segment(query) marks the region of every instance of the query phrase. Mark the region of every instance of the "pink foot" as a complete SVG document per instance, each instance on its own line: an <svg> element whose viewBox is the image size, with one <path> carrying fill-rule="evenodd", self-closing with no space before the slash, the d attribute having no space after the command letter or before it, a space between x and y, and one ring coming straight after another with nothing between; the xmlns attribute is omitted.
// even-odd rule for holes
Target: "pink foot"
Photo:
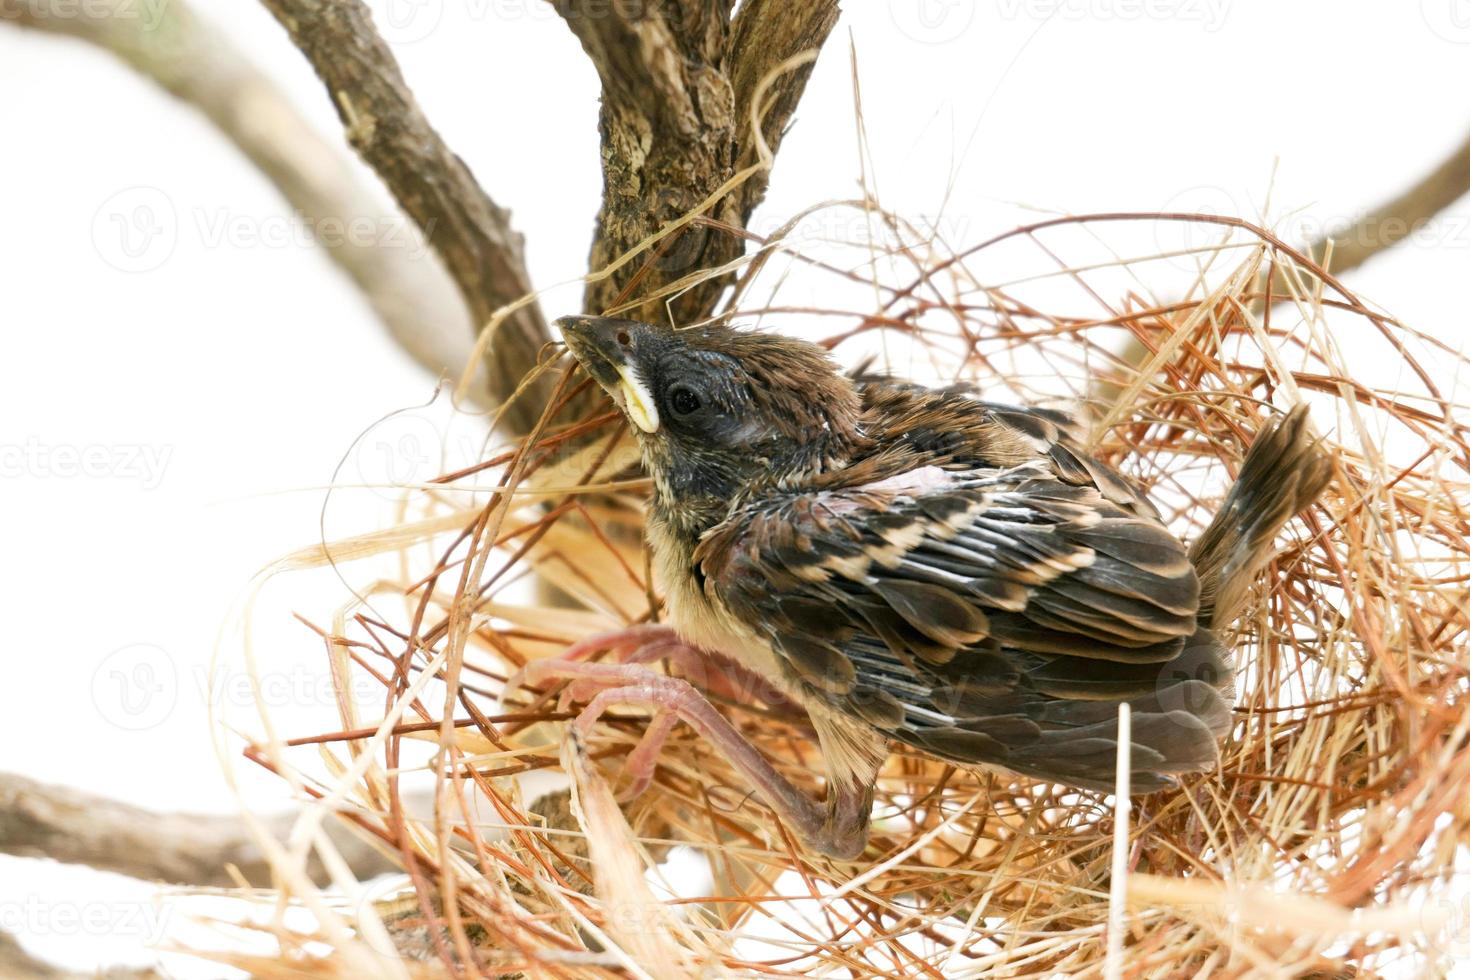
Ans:
<svg viewBox="0 0 1470 980"><path fill-rule="evenodd" d="M610 688L629 688L672 680L646 666L634 663L590 663L561 656L531 663L509 679L501 695L502 701L515 689L522 686L537 686L552 679L568 681L558 699L558 710L565 711L573 703L587 703L596 699L599 693ZM656 712L640 740L625 760L625 771L631 780L630 786L620 795L625 801L635 798L651 785L660 751L678 720L678 715L666 710ZM585 732L601 713L600 708L582 728ZM577 721L588 717L585 710Z"/></svg>
<svg viewBox="0 0 1470 980"><path fill-rule="evenodd" d="M630 784L618 797L623 802L634 800L649 788L655 774L657 762L666 741L679 719L677 714L668 710L660 710L654 715L641 739L624 761L624 772L630 779Z"/></svg>
<svg viewBox="0 0 1470 980"><path fill-rule="evenodd" d="M756 700L797 717L804 715L802 710L766 679L721 655L700 649L683 641L672 627L658 624L641 624L622 629L592 635L573 644L558 656L530 664L506 684L507 691L524 683L535 683L530 672L539 664L582 663L600 651L607 651L609 663L638 665L666 661L695 686L712 695L737 703L749 703ZM583 701L584 697L574 696L572 700Z"/></svg>
<svg viewBox="0 0 1470 980"><path fill-rule="evenodd" d="M640 624L616 630L591 635L571 645L555 659L574 662L585 660L598 651L608 651L616 662L627 662L646 647L680 644L679 636L671 627L659 624Z"/></svg>
<svg viewBox="0 0 1470 980"><path fill-rule="evenodd" d="M629 760L635 764L635 787L645 788L657 754L674 723L680 719L690 724L745 776L767 805L788 824L810 849L840 859L856 858L866 847L876 770L869 779L829 784L826 805L815 802L791 784L782 774L692 686L682 679L652 674L632 684L605 689L594 696L573 724L586 735L604 711L618 704L637 704L658 709L652 723Z"/></svg>
<svg viewBox="0 0 1470 980"><path fill-rule="evenodd" d="M829 784L826 804L818 804L796 788L687 680L658 673L643 664L663 659L705 677L721 677L727 686L751 688L737 681L758 676L733 664L712 665L708 655L682 642L666 627L645 626L589 638L571 647L561 656L533 662L508 680L501 701L516 687L554 680L569 681L560 698L562 704L585 701L587 706L573 722L585 735L608 708L624 703L655 709L643 736L627 758L624 767L631 781L623 799L634 798L651 784L659 753L678 721L689 723L740 771L764 800L812 850L837 858L855 858L866 846L873 778ZM586 662L587 656L604 649L625 661L617 663ZM778 703L791 704L777 694Z"/></svg>

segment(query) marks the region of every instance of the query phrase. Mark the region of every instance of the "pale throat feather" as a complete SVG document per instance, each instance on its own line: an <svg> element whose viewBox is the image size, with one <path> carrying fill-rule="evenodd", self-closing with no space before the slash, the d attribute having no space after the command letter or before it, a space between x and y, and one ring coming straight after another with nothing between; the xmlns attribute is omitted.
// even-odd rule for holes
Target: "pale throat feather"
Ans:
<svg viewBox="0 0 1470 980"><path fill-rule="evenodd" d="M809 694L766 641L726 610L720 602L706 593L693 573L692 550L681 536L660 519L652 519L648 526L648 539L653 551L655 576L663 588L670 623L684 640L696 647L721 654L764 677L790 699L805 706L818 735L831 779L863 782L887 757L887 740L868 725L858 722Z"/></svg>
<svg viewBox="0 0 1470 980"><path fill-rule="evenodd" d="M656 517L649 522L647 534L653 552L655 577L663 589L670 623L683 639L696 647L720 653L769 679L785 693L795 695L776 655L765 641L726 610L721 603L707 595L693 569L693 550L686 537Z"/></svg>

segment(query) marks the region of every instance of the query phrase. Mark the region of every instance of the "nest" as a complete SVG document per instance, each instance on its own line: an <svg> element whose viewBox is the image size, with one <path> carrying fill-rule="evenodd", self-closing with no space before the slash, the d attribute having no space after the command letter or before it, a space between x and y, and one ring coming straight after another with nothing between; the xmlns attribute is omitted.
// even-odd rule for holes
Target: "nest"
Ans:
<svg viewBox="0 0 1470 980"><path fill-rule="evenodd" d="M1309 258L1247 222L1205 216L1119 215L1053 218L962 249L867 203L840 202L807 211L762 240L732 269L729 313L744 323L821 338L850 366L876 356L896 373L926 380L973 379L990 399L1066 406L1092 420L1093 451L1146 486L1180 537L1199 534L1268 413L1304 401L1336 462L1329 493L1283 532L1276 558L1234 631L1240 698L1219 769L1135 802L1122 827L1112 798L996 773L979 775L897 749L878 782L872 843L857 862L806 856L726 762L684 726L669 740L650 790L619 804L620 766L647 721L632 709L606 715L586 742L572 738L557 687L498 696L511 673L598 630L658 619L661 604L640 541L647 490L627 428L565 356L547 357L559 384L541 424L523 440L459 415L477 450L400 493L392 522L290 555L275 571L332 567L355 593L348 605L311 620L336 692L335 717L313 732L249 736L244 756L285 780L307 807L293 839L274 848L281 902L313 912L307 933L273 924L283 958L232 961L262 975L694 976L1354 975L1439 972L1470 944L1447 888L1470 839L1470 713L1465 712L1470 446L1451 390L1462 356L1366 304ZM820 795L822 766L809 728L758 704L724 702L721 710L798 785ZM397 858L405 874L362 886L350 877L323 828L340 819ZM1126 259L1115 242L1144 228L1187 226L1208 233L1207 243ZM313 884L303 870L311 848L334 875L330 888Z"/></svg>

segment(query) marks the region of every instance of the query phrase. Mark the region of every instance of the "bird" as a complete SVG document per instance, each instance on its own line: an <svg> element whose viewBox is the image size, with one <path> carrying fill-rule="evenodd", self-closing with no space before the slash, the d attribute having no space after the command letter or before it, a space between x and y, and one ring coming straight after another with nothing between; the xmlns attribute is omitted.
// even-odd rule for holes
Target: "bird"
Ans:
<svg viewBox="0 0 1470 980"><path fill-rule="evenodd" d="M1140 486L1086 452L1082 427L1064 411L987 402L972 384L930 386L874 372L844 372L823 346L785 335L716 323L677 329L613 317L573 316L557 320L567 349L631 423L652 488L646 532L669 623L590 642L527 671L535 679L565 677L589 704L577 723L585 727L613 703L636 702L658 709L646 739L635 751L646 782L663 735L681 719L711 740L808 850L837 859L855 859L867 845L877 775L895 743L966 769L1003 771L1083 790L1115 791L1120 705L1130 706L1130 795L1156 792L1217 765L1233 707L1235 664L1220 635L1244 607L1285 523L1313 503L1331 480L1331 459L1310 432L1305 405L1276 416L1259 430L1216 516L1191 547L1172 534ZM825 802L797 789L692 686L638 664L670 652L732 663L807 712L826 768ZM598 646L646 651L617 663L591 663L587 654Z"/></svg>

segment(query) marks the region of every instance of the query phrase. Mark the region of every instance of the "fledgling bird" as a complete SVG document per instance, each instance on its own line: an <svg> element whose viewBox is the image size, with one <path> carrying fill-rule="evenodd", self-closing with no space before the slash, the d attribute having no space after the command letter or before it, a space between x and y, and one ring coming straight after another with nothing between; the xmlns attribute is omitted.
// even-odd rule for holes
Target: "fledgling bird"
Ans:
<svg viewBox="0 0 1470 980"><path fill-rule="evenodd" d="M865 847L875 779L893 740L966 768L996 767L1045 781L1104 791L1113 790L1120 702L1131 705L1132 793L1152 792L1215 764L1233 703L1233 660L1213 631L1236 615L1284 523L1314 500L1329 480L1330 464L1309 433L1302 408L1270 423L1258 435L1219 513L1192 549L1173 537L1138 487L1087 454L1074 421L1058 411L990 404L965 387L930 388L885 377L849 377L816 345L783 336L716 326L674 330L616 318L570 317L557 321L572 353L633 423L654 489L647 531L672 626L687 649L714 652L758 675L807 711L820 742L829 780L825 806L800 793L701 697L666 678L639 681L635 666L561 661L536 672L603 688L587 713L630 700L661 709L650 731L654 752L676 719L687 720L711 739L810 848L835 857L854 857Z"/></svg>

